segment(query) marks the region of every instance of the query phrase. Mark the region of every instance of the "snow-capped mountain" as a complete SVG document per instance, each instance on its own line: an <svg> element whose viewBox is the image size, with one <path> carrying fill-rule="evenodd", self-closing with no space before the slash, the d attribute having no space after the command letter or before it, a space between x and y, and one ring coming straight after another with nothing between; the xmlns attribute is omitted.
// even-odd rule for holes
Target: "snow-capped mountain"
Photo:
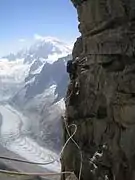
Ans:
<svg viewBox="0 0 135 180"><path fill-rule="evenodd" d="M29 81L33 81L37 75L39 75L42 70L44 66L48 66L56 61L60 58L67 56L69 54L71 54L71 50L70 46L63 42L62 42L56 38L48 37L43 37L37 36L35 42L29 48L25 49L22 50L15 54L10 54L0 59L0 83L1 87L0 94L0 100L6 100L16 94L18 90L22 88L24 85L24 81L26 81L28 85L28 80Z"/></svg>
<svg viewBox="0 0 135 180"><path fill-rule="evenodd" d="M40 59L41 62L45 62L52 63L58 59L58 58L66 56L71 53L71 47L67 44L63 42L56 38L50 37L40 37L40 36L36 38L36 42L28 48L26 49L24 49L15 54L10 54L2 58L7 59L10 61L14 61L18 59L23 59L24 61L22 62L29 64L33 63L34 61L35 60Z"/></svg>
<svg viewBox="0 0 135 180"><path fill-rule="evenodd" d="M34 76L29 75L25 80L26 82L24 87L19 91L16 94L11 100L11 104L15 107L21 109L29 119L31 122L31 126L30 135L38 142L42 145L46 146L52 149L52 150L55 149L60 150L61 145L62 141L62 126L61 117L64 112L65 107L64 100L65 95L67 86L68 84L68 77L66 71L66 62L71 59L71 55L67 56L59 59L53 63L52 64L46 63L44 65L41 71L38 75Z"/></svg>
<svg viewBox="0 0 135 180"><path fill-rule="evenodd" d="M62 127L61 116L63 113L65 108L64 99L68 82L68 76L66 72L66 62L71 59L71 50L70 46L66 44L55 38L47 37L40 37L38 36L35 43L28 48L24 50L22 50L15 54L10 54L0 59L0 99L1 103L6 102L17 111L21 113L28 119L27 128L27 135L38 143L42 146L50 149L59 151L62 143Z"/></svg>

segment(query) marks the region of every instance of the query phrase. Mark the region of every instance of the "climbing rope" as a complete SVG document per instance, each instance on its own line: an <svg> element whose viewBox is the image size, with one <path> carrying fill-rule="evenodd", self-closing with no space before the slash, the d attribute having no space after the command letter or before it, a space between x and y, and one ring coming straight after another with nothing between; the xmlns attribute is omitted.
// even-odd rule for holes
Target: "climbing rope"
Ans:
<svg viewBox="0 0 135 180"><path fill-rule="evenodd" d="M0 168L0 173L3 174L13 175L18 176L40 176L44 177L47 176L45 177L50 176L58 176L64 174L75 174L72 172L68 171L57 173L31 173L19 172L15 171L1 170Z"/></svg>
<svg viewBox="0 0 135 180"><path fill-rule="evenodd" d="M40 163L34 162L32 162L19 159L15 158L6 157L4 156L0 156L0 159L8 160L12 161L17 162L28 164L39 165L46 165L50 164L54 162L54 160L53 160L49 162L42 163L38 162Z"/></svg>
<svg viewBox="0 0 135 180"><path fill-rule="evenodd" d="M67 171L58 173L28 173L22 172L12 171L4 170L0 169L0 173L11 175L22 176L45 176L43 177L48 176L60 175L64 174L74 174L74 172ZM69 136L69 137L63 147L59 155L60 157L62 156L65 149L70 140L72 140L74 143L78 148L80 151L80 148L78 144L74 141L73 136L76 134L77 130L77 125L73 124L72 124L69 126L67 126L66 121L65 122L66 130ZM18 159L6 157L0 156L0 159L3 159L12 161L16 161L22 163L34 164L39 165L46 165L51 164L58 160L59 159L54 159L53 161L45 163L39 163L26 161ZM72 127L71 126L75 127L75 129L73 133L71 135L69 132L68 128ZM82 153L81 156L81 163L80 167L79 180L80 180L82 168ZM65 120L65 118L63 119Z"/></svg>
<svg viewBox="0 0 135 180"><path fill-rule="evenodd" d="M16 161L17 162L29 164L40 165L46 165L54 163L54 162L59 160L60 159L55 159L49 162L41 163L33 162L22 160L16 158L12 158L3 156L0 156L0 159L8 160L12 161ZM76 133L77 131L77 125L76 127L73 123L73 125L71 123L70 127L73 126L76 128L75 129L72 135L70 135L70 136L63 147L59 155L59 157L61 157L68 143Z"/></svg>
<svg viewBox="0 0 135 180"><path fill-rule="evenodd" d="M73 136L77 133L75 133L71 135L70 136L69 127L74 126L76 131L74 132L77 132L77 125L76 124L72 124L68 126L66 121L66 117L63 117L66 129L67 133L68 133L69 139L68 139L70 142L70 138L74 144L75 144L78 149L80 154L80 160L81 158L80 162L80 166L79 175L79 180L81 179L82 170L82 166L83 158L82 152L80 147L77 143L73 138Z"/></svg>

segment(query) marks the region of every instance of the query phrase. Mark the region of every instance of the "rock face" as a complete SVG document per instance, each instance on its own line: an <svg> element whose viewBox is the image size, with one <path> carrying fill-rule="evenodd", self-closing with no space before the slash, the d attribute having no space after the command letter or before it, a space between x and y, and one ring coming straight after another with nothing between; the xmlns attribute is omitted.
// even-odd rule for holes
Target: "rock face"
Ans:
<svg viewBox="0 0 135 180"><path fill-rule="evenodd" d="M75 79L72 79L68 88L66 104L66 120L68 125L74 123L78 127L77 132L74 136L74 140L77 142L81 149L83 158L82 163L82 168L81 179L84 180L134 180L135 178L135 95L135 16L135 0L87 0L77 3L77 0L72 0L72 1L77 9L79 22L79 29L82 35L77 40L74 46L73 53L73 58L80 57L77 61L78 68L75 73L76 75ZM62 171L74 171L77 177L79 177L80 165L80 157L79 152L73 141L69 142L62 159ZM68 139L68 135L65 129L65 141ZM71 135L74 131L71 127L70 131ZM65 180L67 176L63 176L62 179Z"/></svg>

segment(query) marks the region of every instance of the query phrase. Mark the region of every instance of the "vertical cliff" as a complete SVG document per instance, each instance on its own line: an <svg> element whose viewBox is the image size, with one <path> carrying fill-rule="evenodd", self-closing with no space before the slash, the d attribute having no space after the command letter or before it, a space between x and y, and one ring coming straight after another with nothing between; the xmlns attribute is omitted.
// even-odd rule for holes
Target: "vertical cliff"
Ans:
<svg viewBox="0 0 135 180"><path fill-rule="evenodd" d="M68 89L66 103L66 120L68 125L73 123L77 125L78 129L73 139L80 145L83 157L81 179L84 180L135 180L135 0L129 0L71 0L77 10L79 23L79 30L82 36L78 38L74 46L73 53L73 58L80 57L77 60L77 66L75 74L75 78L71 80ZM80 155L78 150L74 143L70 142L65 151L62 160L62 170L69 170L74 171L77 177L79 176L80 164ZM65 129L65 142L68 138L68 135ZM72 134L74 128L70 128L70 133ZM66 180L65 175L61 179Z"/></svg>

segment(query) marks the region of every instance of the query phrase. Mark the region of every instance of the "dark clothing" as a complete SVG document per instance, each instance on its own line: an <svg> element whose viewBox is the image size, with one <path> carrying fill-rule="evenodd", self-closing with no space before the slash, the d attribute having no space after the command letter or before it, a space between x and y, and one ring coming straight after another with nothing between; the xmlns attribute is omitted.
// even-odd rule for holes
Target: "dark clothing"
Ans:
<svg viewBox="0 0 135 180"><path fill-rule="evenodd" d="M72 73L72 62L73 64L72 60L69 60L67 63L67 73L70 73L68 74Z"/></svg>
<svg viewBox="0 0 135 180"><path fill-rule="evenodd" d="M70 60L67 62L67 73L69 73L70 79L74 79L76 77L77 65L76 61Z"/></svg>

